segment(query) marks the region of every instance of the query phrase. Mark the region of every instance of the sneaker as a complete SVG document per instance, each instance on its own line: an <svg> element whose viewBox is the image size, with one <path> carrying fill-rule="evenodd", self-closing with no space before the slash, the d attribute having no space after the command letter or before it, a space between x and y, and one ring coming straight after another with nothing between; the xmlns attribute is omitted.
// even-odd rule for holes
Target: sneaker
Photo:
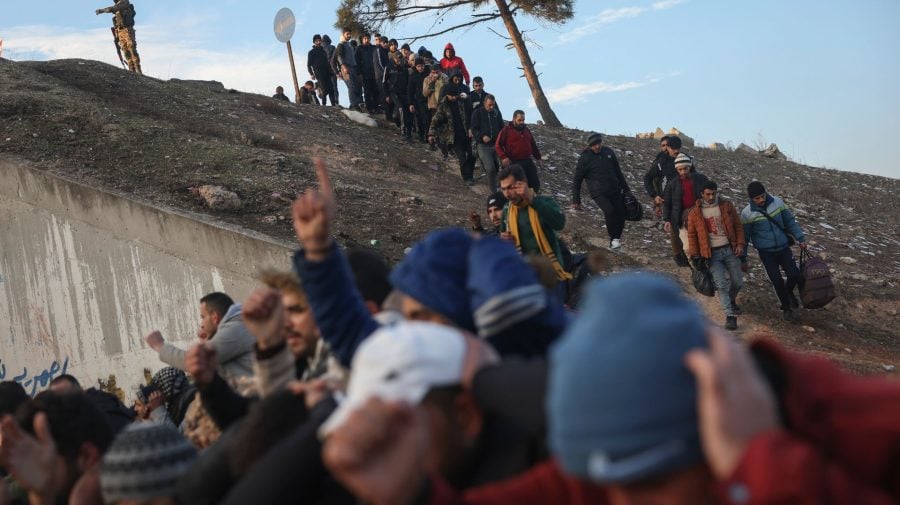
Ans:
<svg viewBox="0 0 900 505"><path fill-rule="evenodd" d="M737 328L737 320L736 316L727 316L726 318L725 329L728 330L736 330Z"/></svg>
<svg viewBox="0 0 900 505"><path fill-rule="evenodd" d="M786 322L792 323L796 322L796 317L791 309L787 309L783 310L783 320Z"/></svg>
<svg viewBox="0 0 900 505"><path fill-rule="evenodd" d="M796 296L793 293L789 293L789 302L792 309L795 309L800 307L800 303Z"/></svg>
<svg viewBox="0 0 900 505"><path fill-rule="evenodd" d="M737 303L735 299L731 299L731 303L733 308L733 311L735 315L740 315L742 314L742 310L740 306Z"/></svg>
<svg viewBox="0 0 900 505"><path fill-rule="evenodd" d="M613 249L618 249L621 247L621 243L620 239L612 239L610 244L610 248Z"/></svg>
<svg viewBox="0 0 900 505"><path fill-rule="evenodd" d="M685 255L681 254L682 255L674 256L674 260L676 264L680 267L689 267L690 265L689 261Z"/></svg>

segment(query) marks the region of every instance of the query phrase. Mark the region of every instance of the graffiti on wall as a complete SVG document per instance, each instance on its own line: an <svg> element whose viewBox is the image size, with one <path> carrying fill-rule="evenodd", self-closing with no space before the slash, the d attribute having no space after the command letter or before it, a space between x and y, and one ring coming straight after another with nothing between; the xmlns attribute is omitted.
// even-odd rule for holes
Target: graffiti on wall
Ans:
<svg viewBox="0 0 900 505"><path fill-rule="evenodd" d="M49 366L40 370L35 370L29 371L28 367L22 367L21 373L16 373L10 369L8 377L6 362L0 358L0 381L9 380L15 381L23 386L30 396L34 396L48 386L51 381L58 376L66 374L70 358L66 357L62 363L57 360L52 361Z"/></svg>

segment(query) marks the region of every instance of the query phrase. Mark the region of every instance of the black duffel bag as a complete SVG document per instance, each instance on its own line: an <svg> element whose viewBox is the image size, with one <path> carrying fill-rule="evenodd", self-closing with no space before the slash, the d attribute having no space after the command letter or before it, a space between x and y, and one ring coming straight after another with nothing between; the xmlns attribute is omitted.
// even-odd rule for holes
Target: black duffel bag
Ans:
<svg viewBox="0 0 900 505"><path fill-rule="evenodd" d="M631 221L641 221L643 214L643 206L631 191L626 191L622 194L625 210L625 219Z"/></svg>

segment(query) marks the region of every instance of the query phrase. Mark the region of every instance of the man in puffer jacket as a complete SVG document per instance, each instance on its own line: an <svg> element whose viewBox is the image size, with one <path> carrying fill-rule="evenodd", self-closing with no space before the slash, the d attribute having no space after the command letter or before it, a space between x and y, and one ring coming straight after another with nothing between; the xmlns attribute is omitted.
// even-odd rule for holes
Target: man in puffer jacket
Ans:
<svg viewBox="0 0 900 505"><path fill-rule="evenodd" d="M740 214L745 236L757 250L761 261L780 301L784 321L795 322L796 318L792 310L799 307L799 302L793 292L799 280L800 273L790 248L789 235L795 239L801 249L807 248L805 237L793 215L780 198L767 194L762 182L754 181L748 185L748 194L750 201ZM782 276L782 269L787 277L786 283Z"/></svg>
<svg viewBox="0 0 900 505"><path fill-rule="evenodd" d="M588 139L588 147L581 153L576 168L572 187L573 197L572 209L581 209L581 186L584 179L588 181L589 194L604 214L611 249L619 249L621 245L620 240L625 224L625 207L622 193L630 190L614 153L609 147L602 146L602 136L598 133L592 133Z"/></svg>

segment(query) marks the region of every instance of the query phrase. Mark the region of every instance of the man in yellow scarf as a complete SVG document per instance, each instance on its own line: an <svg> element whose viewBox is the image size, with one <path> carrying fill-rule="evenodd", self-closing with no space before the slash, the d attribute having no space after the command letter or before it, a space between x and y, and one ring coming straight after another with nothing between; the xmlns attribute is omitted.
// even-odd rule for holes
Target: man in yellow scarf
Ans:
<svg viewBox="0 0 900 505"><path fill-rule="evenodd" d="M504 211L501 227L501 238L513 242L523 255L539 255L547 257L552 264L558 280L564 281L572 278L565 270L561 263L562 258L560 245L556 234L565 227L565 215L558 204L553 198L545 196L536 196L534 190L528 187L525 173L521 166L513 164L502 169L498 175L501 191L508 201Z"/></svg>

